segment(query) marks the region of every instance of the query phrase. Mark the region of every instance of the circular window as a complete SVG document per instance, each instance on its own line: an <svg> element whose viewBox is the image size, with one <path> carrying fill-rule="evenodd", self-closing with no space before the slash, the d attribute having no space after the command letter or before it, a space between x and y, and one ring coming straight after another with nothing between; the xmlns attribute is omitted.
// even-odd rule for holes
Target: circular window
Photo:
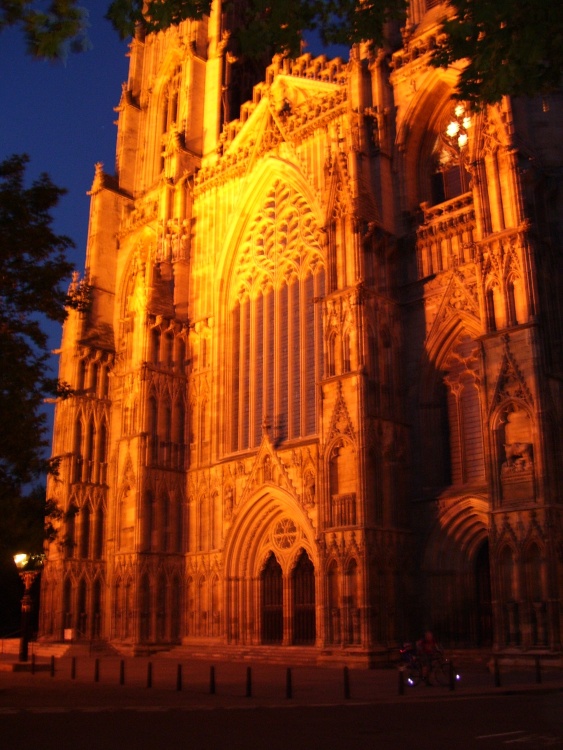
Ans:
<svg viewBox="0 0 563 750"><path fill-rule="evenodd" d="M292 547L295 542L297 535L297 529L294 522L290 519L285 518L279 521L274 528L273 537L274 544L280 549L288 549Z"/></svg>

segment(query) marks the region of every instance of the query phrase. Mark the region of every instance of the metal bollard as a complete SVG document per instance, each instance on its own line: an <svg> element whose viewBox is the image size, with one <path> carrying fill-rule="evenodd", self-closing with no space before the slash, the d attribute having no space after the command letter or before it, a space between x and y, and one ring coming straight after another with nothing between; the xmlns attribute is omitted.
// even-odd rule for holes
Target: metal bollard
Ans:
<svg viewBox="0 0 563 750"><path fill-rule="evenodd" d="M100 663L98 658L95 659L94 670L94 680L95 682L99 682L100 672Z"/></svg>
<svg viewBox="0 0 563 750"><path fill-rule="evenodd" d="M344 666L343 671L343 677L344 699L350 699L350 687L349 670L347 666Z"/></svg>
<svg viewBox="0 0 563 750"><path fill-rule="evenodd" d="M286 675L286 697L287 699L291 699L293 694L292 691L292 677L291 668L287 668Z"/></svg>
<svg viewBox="0 0 563 750"><path fill-rule="evenodd" d="M31 674L35 674L35 655L32 651L31 658Z"/></svg>
<svg viewBox="0 0 563 750"><path fill-rule="evenodd" d="M535 675L537 685L542 683L541 665L541 661L539 656L535 656Z"/></svg>
<svg viewBox="0 0 563 750"><path fill-rule="evenodd" d="M55 658L52 654L50 662L50 676L53 677L55 676Z"/></svg>
<svg viewBox="0 0 563 750"><path fill-rule="evenodd" d="M152 688L152 663L149 661L147 664L147 688Z"/></svg>
<svg viewBox="0 0 563 750"><path fill-rule="evenodd" d="M215 674L215 667L211 665L210 670L210 694L214 695L216 693Z"/></svg>
<svg viewBox="0 0 563 750"><path fill-rule="evenodd" d="M178 691L182 691L182 665L178 663L177 668L176 689Z"/></svg>
<svg viewBox="0 0 563 750"><path fill-rule="evenodd" d="M453 662L449 661L449 690L454 692L455 688L456 677Z"/></svg>
<svg viewBox="0 0 563 750"><path fill-rule="evenodd" d="M120 686L125 684L125 664L124 659L120 660L119 681Z"/></svg>
<svg viewBox="0 0 563 750"><path fill-rule="evenodd" d="M246 676L246 697L252 697L252 678L251 667L247 667Z"/></svg>
<svg viewBox="0 0 563 750"><path fill-rule="evenodd" d="M398 695L404 695L405 691L405 667L401 666L398 671Z"/></svg>
<svg viewBox="0 0 563 750"><path fill-rule="evenodd" d="M72 657L71 660L71 674L70 676L73 681L76 677L76 657Z"/></svg>
<svg viewBox="0 0 563 750"><path fill-rule="evenodd" d="M497 657L495 657L494 660L494 681L495 687L500 687L501 685L501 678L500 673L499 662Z"/></svg>

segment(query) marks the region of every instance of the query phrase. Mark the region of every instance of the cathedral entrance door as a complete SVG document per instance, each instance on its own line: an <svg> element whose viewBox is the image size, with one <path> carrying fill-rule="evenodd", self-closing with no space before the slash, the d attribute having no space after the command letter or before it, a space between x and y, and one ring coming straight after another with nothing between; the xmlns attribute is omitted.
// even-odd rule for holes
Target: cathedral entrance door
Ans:
<svg viewBox="0 0 563 750"><path fill-rule="evenodd" d="M293 603L294 607L293 642L297 645L311 645L315 643L316 635L315 602L315 589L314 566L304 550L300 556L293 572Z"/></svg>
<svg viewBox="0 0 563 750"><path fill-rule="evenodd" d="M261 639L263 644L281 644L283 639L283 589L282 570L274 554L271 553L261 574L261 600L262 604L261 633Z"/></svg>

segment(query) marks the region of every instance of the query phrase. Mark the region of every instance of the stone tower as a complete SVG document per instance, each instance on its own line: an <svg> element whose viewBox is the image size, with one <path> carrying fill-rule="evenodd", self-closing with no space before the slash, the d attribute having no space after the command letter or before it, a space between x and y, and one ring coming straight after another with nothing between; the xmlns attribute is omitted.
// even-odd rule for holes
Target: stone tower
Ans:
<svg viewBox="0 0 563 750"><path fill-rule="evenodd" d="M561 329L562 99L509 101L476 114L451 97L460 69L436 70L426 64L444 7L421 0L411 3L408 27L389 50L352 49L349 63L309 55L265 64L258 81L229 48L228 19L217 2L211 17L132 41L130 71L119 102L115 177L97 165L93 184L86 270L70 287L79 309L69 311L60 351L60 377L74 387L75 395L57 405L53 450L61 465L48 490L65 512L43 574L41 629L44 638L97 637L136 651L177 646L251 651L266 658L272 649L300 646L303 658L373 664L387 659L389 649L429 624L447 645L560 649L563 552L561 473L563 342Z"/></svg>

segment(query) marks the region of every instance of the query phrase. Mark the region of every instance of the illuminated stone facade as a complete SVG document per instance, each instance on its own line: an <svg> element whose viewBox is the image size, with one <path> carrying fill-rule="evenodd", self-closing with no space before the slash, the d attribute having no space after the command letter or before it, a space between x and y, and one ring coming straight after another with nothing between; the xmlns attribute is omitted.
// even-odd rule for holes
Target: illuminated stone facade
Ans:
<svg viewBox="0 0 563 750"><path fill-rule="evenodd" d="M421 1L412 4L410 24L392 55L353 49L350 63L305 55L294 61L277 59L254 79L229 52L219 16L132 42L130 72L119 103L116 177L97 166L93 185L86 273L70 287L80 307L68 315L60 353L60 375L77 393L57 405L53 452L60 460L59 476L50 479L49 494L66 511L56 543L52 544L42 580L42 637L60 639L68 627L79 637L106 639L123 648L249 649L267 656L280 647L301 646L304 657L375 663L402 640L429 626L449 645L560 649L563 560L561 446L563 357L561 259L563 112L562 99L510 102L473 115L451 97L458 72L426 66L441 7L425 10Z"/></svg>

